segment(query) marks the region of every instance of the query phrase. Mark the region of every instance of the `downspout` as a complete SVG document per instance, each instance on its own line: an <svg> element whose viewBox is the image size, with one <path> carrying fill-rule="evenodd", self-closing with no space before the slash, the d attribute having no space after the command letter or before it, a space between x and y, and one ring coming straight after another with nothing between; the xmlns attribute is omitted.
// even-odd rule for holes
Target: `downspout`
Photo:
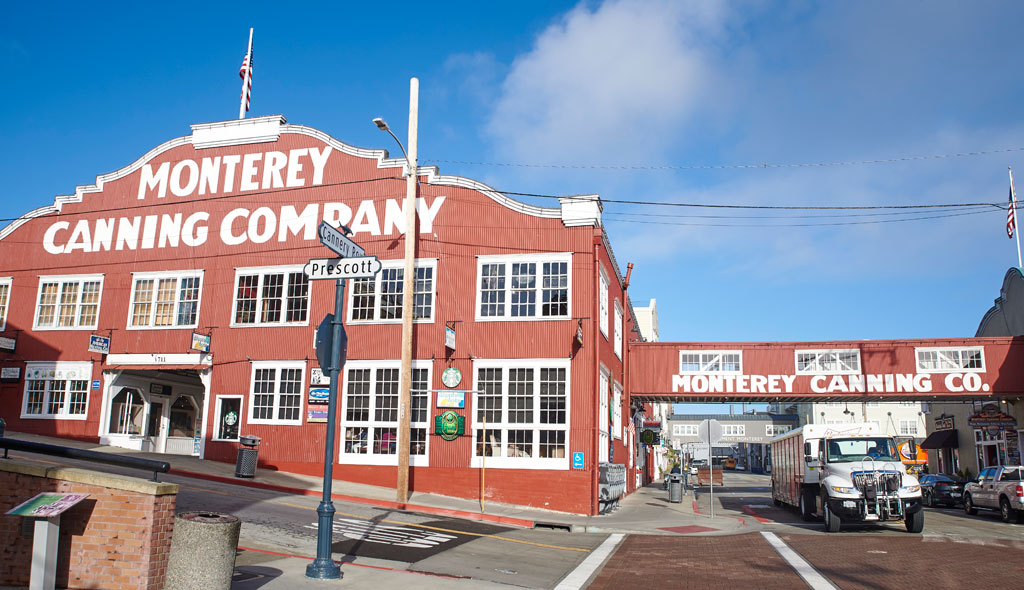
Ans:
<svg viewBox="0 0 1024 590"><path fill-rule="evenodd" d="M599 336L598 332L600 321L599 315L600 311L600 270L599 251L600 237L595 235L593 241L594 294L598 296L593 299L592 326L593 357L592 374L595 378L594 385L598 394L594 399L594 411L595 420L592 431L593 445L592 460L591 515L598 515L599 457L600 433L600 373Z"/></svg>
<svg viewBox="0 0 1024 590"><path fill-rule="evenodd" d="M620 407L618 411L622 412L621 404L625 402L626 408L625 414L634 428L634 440L639 434L632 413L632 405L630 397L630 389L627 379L627 370L631 329L626 329L626 314L632 308L629 304L628 290L633 263L627 263L627 271L622 288L623 294L623 329L619 337L623 339L622 346L621 372L620 377L623 388L623 400L620 400ZM624 465L628 472L626 484L626 490L635 485L635 459L634 455L636 442L623 434L623 442L627 457ZM631 315L628 319L635 329L635 319Z"/></svg>

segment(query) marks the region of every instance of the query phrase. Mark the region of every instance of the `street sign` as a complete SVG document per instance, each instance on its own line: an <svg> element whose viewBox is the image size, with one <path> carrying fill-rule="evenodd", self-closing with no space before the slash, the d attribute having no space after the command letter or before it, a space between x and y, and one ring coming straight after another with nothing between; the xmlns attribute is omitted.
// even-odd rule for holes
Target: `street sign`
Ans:
<svg viewBox="0 0 1024 590"><path fill-rule="evenodd" d="M714 445L721 443L722 433L722 426L719 421L712 419L704 419L698 426L698 438L701 442L708 443Z"/></svg>
<svg viewBox="0 0 1024 590"><path fill-rule="evenodd" d="M303 267L303 271L310 280L325 279L349 279L374 277L381 269L383 264L374 256L366 257L322 259L312 259Z"/></svg>
<svg viewBox="0 0 1024 590"><path fill-rule="evenodd" d="M360 246L325 221L322 220L318 228L318 233L321 243L336 253L343 258L348 258L361 257L365 256L365 250Z"/></svg>
<svg viewBox="0 0 1024 590"><path fill-rule="evenodd" d="M584 469L584 452L572 452L572 469Z"/></svg>

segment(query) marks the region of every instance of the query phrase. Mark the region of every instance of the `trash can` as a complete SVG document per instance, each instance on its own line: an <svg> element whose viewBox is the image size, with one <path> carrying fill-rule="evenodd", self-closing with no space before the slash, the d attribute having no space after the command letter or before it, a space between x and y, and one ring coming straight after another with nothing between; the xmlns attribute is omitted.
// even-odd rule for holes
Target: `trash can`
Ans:
<svg viewBox="0 0 1024 590"><path fill-rule="evenodd" d="M254 478L256 470L259 446L261 441L260 437L246 435L239 438L239 446L235 472L235 476L239 478Z"/></svg>
<svg viewBox="0 0 1024 590"><path fill-rule="evenodd" d="M683 495L682 474L670 474L669 478L669 501L673 503L678 503L682 502Z"/></svg>
<svg viewBox="0 0 1024 590"><path fill-rule="evenodd" d="M184 512L176 515L167 566L164 590L190 590L200 588L204 590L227 590L231 587L241 523L235 516L213 512Z"/></svg>

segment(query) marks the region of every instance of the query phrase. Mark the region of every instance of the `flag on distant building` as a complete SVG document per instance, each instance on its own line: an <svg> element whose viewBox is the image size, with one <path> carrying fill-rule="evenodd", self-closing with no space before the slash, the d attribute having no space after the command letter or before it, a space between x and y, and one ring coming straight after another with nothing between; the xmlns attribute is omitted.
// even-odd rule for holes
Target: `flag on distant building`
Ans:
<svg viewBox="0 0 1024 590"><path fill-rule="evenodd" d="M243 85L241 97L241 101L244 102L246 112L250 111L249 110L252 80L252 50L244 57L242 65L239 71L239 74L243 81ZM248 79L246 75L248 72Z"/></svg>
<svg viewBox="0 0 1024 590"><path fill-rule="evenodd" d="M1009 197L1009 202L1006 229L1009 238L1013 238L1015 226L1015 202L1012 188L1011 186Z"/></svg>

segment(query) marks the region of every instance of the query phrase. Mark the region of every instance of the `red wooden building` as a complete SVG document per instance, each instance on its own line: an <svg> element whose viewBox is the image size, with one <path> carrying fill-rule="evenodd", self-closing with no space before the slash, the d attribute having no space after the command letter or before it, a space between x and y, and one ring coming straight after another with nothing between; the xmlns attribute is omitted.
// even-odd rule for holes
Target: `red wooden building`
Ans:
<svg viewBox="0 0 1024 590"><path fill-rule="evenodd" d="M326 385L315 359L314 328L333 307L334 281L308 281L302 267L309 259L331 257L315 233L320 220L350 226L353 239L384 264L376 278L349 280L345 300L348 358L339 392L337 478L385 486L395 486L402 300L404 160L389 158L386 151L351 147L313 128L287 124L281 115L191 126L192 133L157 146L136 161L23 216L0 231L0 412L10 430L55 435L165 453L195 454L209 460L234 462L239 434L261 436L260 468L322 474ZM595 195L561 199L557 207L543 208L516 201L476 181L420 167L417 226L410 489L590 514L600 510L599 463L624 465L630 490L641 467L632 413L624 391L626 338L636 339L625 283L601 225L601 203ZM450 408L465 418L465 434L449 442L434 434L434 418ZM456 330L455 350L445 347L446 326ZM486 490L481 491L481 468L486 466Z"/></svg>

